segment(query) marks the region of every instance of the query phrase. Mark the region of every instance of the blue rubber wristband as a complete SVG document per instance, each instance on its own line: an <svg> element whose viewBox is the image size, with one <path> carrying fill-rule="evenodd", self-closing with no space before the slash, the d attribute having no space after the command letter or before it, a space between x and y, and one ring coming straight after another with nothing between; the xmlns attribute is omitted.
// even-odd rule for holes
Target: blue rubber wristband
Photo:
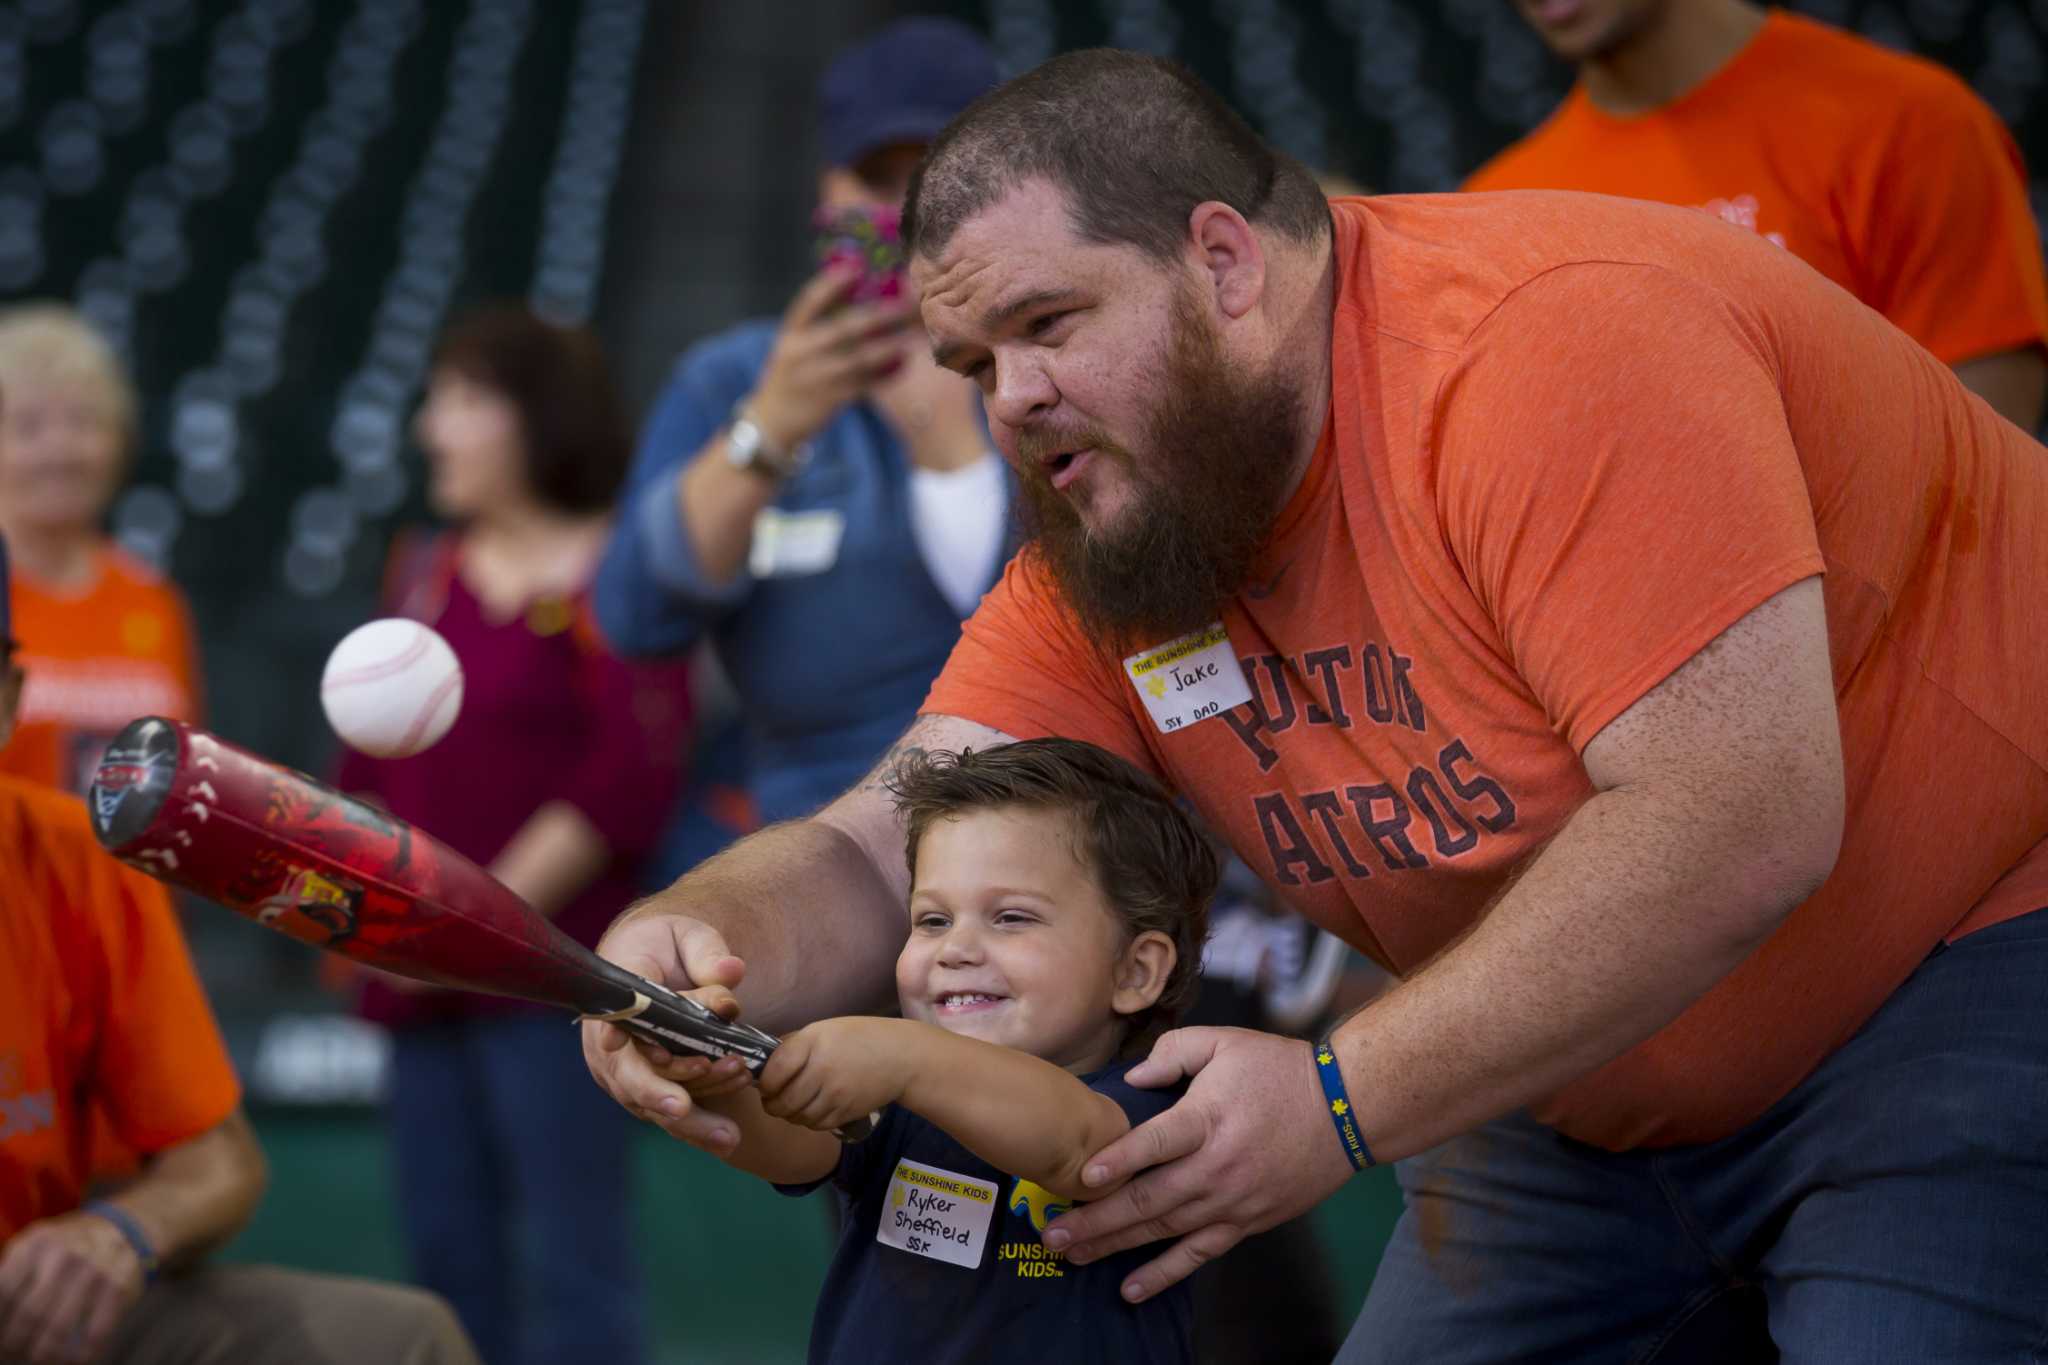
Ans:
<svg viewBox="0 0 2048 1365"><path fill-rule="evenodd" d="M126 1211L106 1201L94 1200L84 1204L81 1210L97 1216L112 1224L129 1244L137 1256L142 1268L145 1283L153 1282L156 1277L159 1264L156 1251L138 1221Z"/></svg>
<svg viewBox="0 0 2048 1365"><path fill-rule="evenodd" d="M1315 1045L1314 1057L1317 1073L1328 1104L1328 1109L1342 1146L1355 1171L1362 1171L1377 1164L1355 1122L1340 1066L1327 1034Z"/></svg>

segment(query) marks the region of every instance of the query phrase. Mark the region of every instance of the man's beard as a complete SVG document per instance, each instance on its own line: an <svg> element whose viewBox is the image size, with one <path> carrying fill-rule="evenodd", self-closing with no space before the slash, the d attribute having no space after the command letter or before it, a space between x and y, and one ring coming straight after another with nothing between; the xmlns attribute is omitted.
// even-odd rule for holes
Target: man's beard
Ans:
<svg viewBox="0 0 2048 1365"><path fill-rule="evenodd" d="M1240 589L1280 510L1301 433L1302 398L1276 365L1263 376L1240 377L1224 358L1220 341L1193 301L1182 293L1171 310L1173 333L1161 397L1147 424L1144 462L1097 430L1029 432L1019 441L1024 526L1086 632L1122 652L1194 631L1218 619L1223 602ZM1039 456L1052 450L1092 447L1097 461L1115 464L1132 492L1114 527L1099 531L1086 526L1074 502L1053 487Z"/></svg>

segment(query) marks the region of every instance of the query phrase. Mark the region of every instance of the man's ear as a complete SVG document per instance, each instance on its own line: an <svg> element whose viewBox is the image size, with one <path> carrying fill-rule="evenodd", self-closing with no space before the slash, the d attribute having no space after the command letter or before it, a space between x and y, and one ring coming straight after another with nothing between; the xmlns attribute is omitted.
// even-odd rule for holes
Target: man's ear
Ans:
<svg viewBox="0 0 2048 1365"><path fill-rule="evenodd" d="M1219 310L1233 321L1249 313L1263 296L1267 265L1256 233L1242 215L1228 205L1215 201L1204 201L1190 212L1189 231L1199 262Z"/></svg>
<svg viewBox="0 0 2048 1365"><path fill-rule="evenodd" d="M1121 954L1117 967L1112 1002L1113 1009L1120 1015L1135 1015L1156 1004L1178 964L1178 951L1172 939L1160 931L1147 931L1134 937Z"/></svg>

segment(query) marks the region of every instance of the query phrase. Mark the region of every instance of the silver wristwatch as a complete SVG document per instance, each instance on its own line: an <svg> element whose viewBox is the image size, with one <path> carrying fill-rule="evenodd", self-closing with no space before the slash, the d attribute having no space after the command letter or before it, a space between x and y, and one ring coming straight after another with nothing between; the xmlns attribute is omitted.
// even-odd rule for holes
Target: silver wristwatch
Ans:
<svg viewBox="0 0 2048 1365"><path fill-rule="evenodd" d="M733 410L726 434L725 452L728 462L735 467L781 483L801 470L810 460L812 446L806 441L787 451L780 450L770 443L764 431L741 405Z"/></svg>

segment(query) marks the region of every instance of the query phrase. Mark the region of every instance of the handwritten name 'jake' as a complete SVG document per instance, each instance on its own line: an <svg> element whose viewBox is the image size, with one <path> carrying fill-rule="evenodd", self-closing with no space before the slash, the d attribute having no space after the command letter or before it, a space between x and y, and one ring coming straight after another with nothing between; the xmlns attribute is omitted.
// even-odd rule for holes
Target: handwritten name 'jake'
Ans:
<svg viewBox="0 0 2048 1365"><path fill-rule="evenodd" d="M1174 685L1174 691L1179 692L1195 686L1206 680L1216 678L1219 673L1219 665L1212 661L1184 667L1177 665L1169 666L1169 674Z"/></svg>

